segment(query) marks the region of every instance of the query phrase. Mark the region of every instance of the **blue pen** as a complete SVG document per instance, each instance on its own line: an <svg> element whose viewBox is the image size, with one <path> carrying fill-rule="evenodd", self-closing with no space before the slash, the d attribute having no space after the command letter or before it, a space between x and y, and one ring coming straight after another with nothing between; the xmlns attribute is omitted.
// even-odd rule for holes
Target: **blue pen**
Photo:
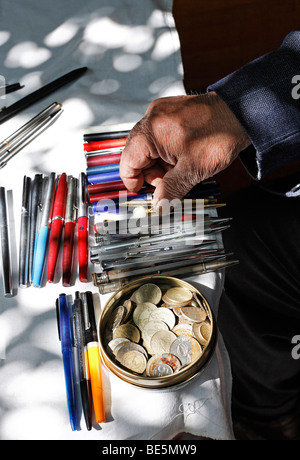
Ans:
<svg viewBox="0 0 300 460"><path fill-rule="evenodd" d="M67 400L70 422L72 431L77 430L77 410L75 386L75 376L73 358L73 347L72 332L68 307L67 299L65 294L60 294L56 302L58 325L59 338L61 342L61 347L63 358L63 362L65 378Z"/></svg>
<svg viewBox="0 0 300 460"><path fill-rule="evenodd" d="M44 265L46 254L50 225L50 221L53 204L54 195L55 189L55 173L51 173L48 182L45 197L43 204L43 209L41 221L37 242L34 258L33 277L32 283L34 287L40 287L41 285Z"/></svg>
<svg viewBox="0 0 300 460"><path fill-rule="evenodd" d="M135 207L135 204L131 205L130 206L130 201L138 201L147 200L147 201L152 199L153 195L152 193L141 193L143 194L138 194L135 196L130 197L126 198L122 198L121 200L117 199L106 199L97 201L92 203L94 213L98 213L105 212L114 211L118 213L120 208L124 209L122 205L126 205L128 208Z"/></svg>
<svg viewBox="0 0 300 460"><path fill-rule="evenodd" d="M109 172L119 171L119 165L118 163L116 164L101 165L97 166L89 167L86 169L86 172L87 176L101 174Z"/></svg>
<svg viewBox="0 0 300 460"><path fill-rule="evenodd" d="M120 175L119 174L119 170L117 171L110 172L99 174L95 174L87 176L88 183L91 184L103 183L107 182L120 181L121 179Z"/></svg>

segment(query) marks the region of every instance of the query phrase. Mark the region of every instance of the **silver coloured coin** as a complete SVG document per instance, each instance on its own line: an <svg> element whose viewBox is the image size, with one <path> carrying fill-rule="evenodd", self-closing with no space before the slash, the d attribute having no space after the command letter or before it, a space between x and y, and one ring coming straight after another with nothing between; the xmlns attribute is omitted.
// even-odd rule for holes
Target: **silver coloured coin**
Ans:
<svg viewBox="0 0 300 460"><path fill-rule="evenodd" d="M150 347L154 354L160 355L164 353L169 353L171 345L177 338L177 337L173 332L166 330L160 330L156 332L155 332L150 341Z"/></svg>
<svg viewBox="0 0 300 460"><path fill-rule="evenodd" d="M146 283L141 286L135 291L134 296L135 300L137 304L146 302L150 302L156 305L159 303L162 297L162 293L160 288L156 285L153 283Z"/></svg>
<svg viewBox="0 0 300 460"><path fill-rule="evenodd" d="M153 376L156 377L160 377L170 375L174 373L174 372L171 366L167 364L163 363L159 363L154 369L153 372Z"/></svg>

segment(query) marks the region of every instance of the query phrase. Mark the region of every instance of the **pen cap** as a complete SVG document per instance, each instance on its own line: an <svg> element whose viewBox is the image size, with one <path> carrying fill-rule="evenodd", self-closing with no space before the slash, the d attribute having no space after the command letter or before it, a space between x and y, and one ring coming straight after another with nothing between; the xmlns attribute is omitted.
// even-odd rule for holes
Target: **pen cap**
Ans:
<svg viewBox="0 0 300 460"><path fill-rule="evenodd" d="M77 179L72 176L68 176L67 195L67 199L65 213L65 222L71 222L75 221L76 217L76 207L77 187L78 183Z"/></svg>

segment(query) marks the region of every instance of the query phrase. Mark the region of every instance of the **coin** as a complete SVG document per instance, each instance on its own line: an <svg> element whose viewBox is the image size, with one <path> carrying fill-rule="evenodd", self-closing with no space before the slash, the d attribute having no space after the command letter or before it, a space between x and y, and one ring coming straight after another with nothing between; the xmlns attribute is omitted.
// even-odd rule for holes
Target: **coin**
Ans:
<svg viewBox="0 0 300 460"><path fill-rule="evenodd" d="M175 287L167 290L164 296L164 298L167 303L176 304L184 304L191 301L193 297L193 295L187 288L179 287Z"/></svg>
<svg viewBox="0 0 300 460"><path fill-rule="evenodd" d="M154 367L153 374L154 377L160 377L173 374L173 370L171 366L167 364L163 363L161 363Z"/></svg>
<svg viewBox="0 0 300 460"><path fill-rule="evenodd" d="M150 344L151 350L156 354L160 355L164 353L168 353L171 345L177 337L174 333L170 331L161 330L156 332L155 332L153 336L151 337Z"/></svg>
<svg viewBox="0 0 300 460"><path fill-rule="evenodd" d="M149 320L160 320L166 323L171 330L175 325L176 319L174 314L171 310L164 308L156 308L156 310L153 310L150 314Z"/></svg>
<svg viewBox="0 0 300 460"><path fill-rule="evenodd" d="M126 308L123 306L118 306L111 314L108 320L107 324L107 328L113 331L114 329L124 322L124 321L126 314Z"/></svg>
<svg viewBox="0 0 300 460"><path fill-rule="evenodd" d="M156 305L159 303L162 297L162 293L160 288L156 285L153 283L146 283L141 286L135 291L134 296L135 300L137 304L145 302L150 302Z"/></svg>
<svg viewBox="0 0 300 460"><path fill-rule="evenodd" d="M179 358L183 365L192 363L198 359L202 354L202 349L198 341L193 337L184 335L178 337L172 344L170 348L170 353L172 353Z"/></svg>
<svg viewBox="0 0 300 460"><path fill-rule="evenodd" d="M147 363L146 370L146 375L150 377L154 377L154 372L156 367L163 364L170 366L173 372L177 372L181 368L181 364L179 360L176 356L169 353L166 353L161 356L154 356L149 359Z"/></svg>
<svg viewBox="0 0 300 460"><path fill-rule="evenodd" d="M145 323L147 322L152 311L157 309L158 307L154 304L150 302L143 302L145 303L141 303L134 309L133 314L133 319L135 323L138 327L142 328Z"/></svg>
<svg viewBox="0 0 300 460"><path fill-rule="evenodd" d="M129 299L125 301L124 300L123 306L124 306L126 310L126 314L124 320L125 321L127 321L128 320L130 316L133 311L134 307L134 302Z"/></svg>
<svg viewBox="0 0 300 460"><path fill-rule="evenodd" d="M193 336L193 334L192 325L187 323L180 323L175 326L174 327L172 330L176 335L186 335Z"/></svg>
<svg viewBox="0 0 300 460"><path fill-rule="evenodd" d="M132 324L128 323L118 326L113 332L113 338L123 337L127 338L132 341L137 343L140 339L140 333L137 327Z"/></svg>
<svg viewBox="0 0 300 460"><path fill-rule="evenodd" d="M148 344L150 345L151 341L151 338L157 331L162 330L168 330L168 327L164 322L160 321L150 321L146 323L141 332L143 340Z"/></svg>
<svg viewBox="0 0 300 460"><path fill-rule="evenodd" d="M200 307L192 306L188 305L190 306L185 306L181 307L181 311L185 318L186 318L191 321L199 322L203 322L206 318L207 316L205 312Z"/></svg>
<svg viewBox="0 0 300 460"><path fill-rule="evenodd" d="M139 374L141 374L145 371L147 363L147 361L143 353L140 352L136 350L131 350L127 352L120 358L120 363L125 367L130 370ZM118 355L117 358L118 360Z"/></svg>
<svg viewBox="0 0 300 460"><path fill-rule="evenodd" d="M205 346L208 342L210 337L211 331L211 327L209 323L205 321L206 322L198 323L194 323L193 326L193 331L196 338L200 343L201 344Z"/></svg>
<svg viewBox="0 0 300 460"><path fill-rule="evenodd" d="M120 347L117 353L117 359L121 358L123 355L129 351L134 350L141 352L147 359L148 357L148 355L146 349L142 347L142 346L134 342L129 342L123 342L122 344L118 345Z"/></svg>
<svg viewBox="0 0 300 460"><path fill-rule="evenodd" d="M109 341L108 346L110 350L114 353L114 352L116 348L120 343L129 342L129 338L119 337L114 339L113 339Z"/></svg>

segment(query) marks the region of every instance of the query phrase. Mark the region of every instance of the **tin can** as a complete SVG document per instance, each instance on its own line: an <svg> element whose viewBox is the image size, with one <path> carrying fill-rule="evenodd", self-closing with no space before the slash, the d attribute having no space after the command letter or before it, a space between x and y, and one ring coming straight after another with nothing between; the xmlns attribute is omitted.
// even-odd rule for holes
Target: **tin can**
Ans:
<svg viewBox="0 0 300 460"><path fill-rule="evenodd" d="M131 282L114 293L106 303L100 316L98 324L98 334L100 354L105 365L112 373L124 381L135 386L150 389L159 389L173 387L187 383L204 369L214 352L217 336L217 330L213 313L208 302L201 292L189 283L177 278L158 275L154 275L141 278ZM114 331L111 326L111 320L117 308L132 298L133 293L146 284L149 285L149 283L158 286L162 292L162 296L172 288L184 288L193 294L193 302L197 298L206 314L205 324L206 326L206 336L204 342L196 335L198 341L200 340L201 353L198 358L187 364L181 366L178 370L166 375L153 375L149 376L146 372L138 373L120 363L109 347L114 335ZM193 340L195 339L195 322L187 320ZM154 358L149 352L147 359ZM132 317L128 324L134 324ZM196 329L200 327L202 323L197 323ZM138 342L143 345L142 339ZM166 308L162 306L159 308Z"/></svg>

